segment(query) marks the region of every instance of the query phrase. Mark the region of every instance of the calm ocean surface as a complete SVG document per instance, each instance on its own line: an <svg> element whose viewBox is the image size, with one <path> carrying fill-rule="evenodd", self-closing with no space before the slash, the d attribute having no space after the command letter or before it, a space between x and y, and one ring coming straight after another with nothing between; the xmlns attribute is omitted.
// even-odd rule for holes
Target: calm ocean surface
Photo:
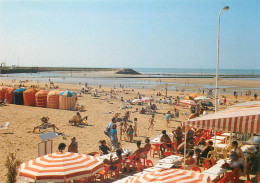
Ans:
<svg viewBox="0 0 260 183"><path fill-rule="evenodd" d="M162 85L166 83L162 83L158 81L146 81L141 79L129 78L100 77L88 76L82 76L74 75L69 73L61 73L43 72L41 73L33 73L25 74L27 73L7 74L2 74L0 78L3 79L14 79L21 80L30 79L28 80L47 82L49 81L49 79L55 83L64 83L84 85L87 82L91 86L96 86L100 85L108 87L118 87L123 84L125 88L134 88L139 89L143 88L145 89L149 88L149 89L157 87L159 89L164 89ZM136 71L139 72L145 76L149 77L150 76L167 77L167 75L172 76L184 77L189 76L198 76L215 75L215 69L186 69L152 68L132 68ZM225 69L220 70L220 74L229 75L260 75L260 70L247 70ZM176 83L172 82L173 83L167 83L169 85L168 88L170 90L175 90L185 86L185 84ZM215 85L200 85L195 87L206 88L215 88ZM238 80L242 79L253 80L260 80L260 78L239 78ZM225 86L226 89L229 89L231 93L233 86ZM259 90L260 90L260 85L259 88L253 88ZM191 83L189 86L193 86ZM225 88L221 86L220 86L220 88ZM241 90L245 90L243 87Z"/></svg>

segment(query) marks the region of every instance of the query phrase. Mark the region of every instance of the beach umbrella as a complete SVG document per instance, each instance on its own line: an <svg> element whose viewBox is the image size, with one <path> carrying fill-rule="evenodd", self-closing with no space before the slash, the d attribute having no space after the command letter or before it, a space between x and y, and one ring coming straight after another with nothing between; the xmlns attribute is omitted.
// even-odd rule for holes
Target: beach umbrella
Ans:
<svg viewBox="0 0 260 183"><path fill-rule="evenodd" d="M254 102L250 102L244 103L230 107L225 110L216 112L217 113L209 114L204 116L191 119L184 122L183 121L183 125L187 125L195 128L213 130L232 132L248 133L255 134L260 134L260 101L256 101Z"/></svg>
<svg viewBox="0 0 260 183"><path fill-rule="evenodd" d="M196 97L195 100L210 100L210 98L203 96L198 96L200 97Z"/></svg>
<svg viewBox="0 0 260 183"><path fill-rule="evenodd" d="M195 93L193 93L188 96L191 96L192 98L196 98L197 96L197 94Z"/></svg>
<svg viewBox="0 0 260 183"><path fill-rule="evenodd" d="M130 102L134 103L139 103L144 102L140 99L135 99Z"/></svg>
<svg viewBox="0 0 260 183"><path fill-rule="evenodd" d="M184 104L194 106L195 106L199 105L192 100L183 100L179 102L182 104Z"/></svg>
<svg viewBox="0 0 260 183"><path fill-rule="evenodd" d="M190 182L203 183L208 182L210 181L210 177L207 175L193 171L184 170L180 169L160 169L151 172L147 172L142 174L138 176L134 176L131 178L125 181L125 183L132 183L139 182L146 183L150 182L163 183L175 183Z"/></svg>
<svg viewBox="0 0 260 183"><path fill-rule="evenodd" d="M194 100L194 98L190 96L187 95L182 97L184 100Z"/></svg>
<svg viewBox="0 0 260 183"><path fill-rule="evenodd" d="M146 97L141 99L142 101L143 102L147 102L145 103L152 102L154 101L154 99L150 97Z"/></svg>
<svg viewBox="0 0 260 183"><path fill-rule="evenodd" d="M48 182L66 182L74 180L79 179L87 178L104 169L104 164L98 160L95 156L90 156L82 154L67 152L63 153L56 153L45 155L21 164L19 168L19 178L28 181L37 183Z"/></svg>

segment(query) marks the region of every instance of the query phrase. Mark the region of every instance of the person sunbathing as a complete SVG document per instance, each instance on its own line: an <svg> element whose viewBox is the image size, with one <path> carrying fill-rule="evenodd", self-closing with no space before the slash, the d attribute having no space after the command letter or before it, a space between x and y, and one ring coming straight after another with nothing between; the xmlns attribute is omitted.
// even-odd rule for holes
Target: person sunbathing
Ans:
<svg viewBox="0 0 260 183"><path fill-rule="evenodd" d="M76 115L74 115L72 120L69 120L69 123L75 125L75 126L78 125L87 125L87 123L86 122L88 117L86 115L83 119L81 116L79 112L77 112Z"/></svg>
<svg viewBox="0 0 260 183"><path fill-rule="evenodd" d="M52 124L48 122L49 118L47 117L43 117L41 118L42 124L41 125L34 127L33 134L37 128L38 129L39 129L39 132L42 132L40 130L46 128L44 129L49 128L53 128L54 133L56 128L58 130L59 130L56 126L55 124Z"/></svg>

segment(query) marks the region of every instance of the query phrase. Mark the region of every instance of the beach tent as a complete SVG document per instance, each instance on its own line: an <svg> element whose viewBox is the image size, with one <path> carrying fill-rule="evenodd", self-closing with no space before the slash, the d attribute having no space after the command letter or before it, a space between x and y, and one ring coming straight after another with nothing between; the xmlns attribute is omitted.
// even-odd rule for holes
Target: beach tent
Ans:
<svg viewBox="0 0 260 183"><path fill-rule="evenodd" d="M182 98L185 100L194 100L194 98L190 96L186 95L185 94Z"/></svg>
<svg viewBox="0 0 260 183"><path fill-rule="evenodd" d="M76 95L78 95L74 92L67 90L63 92L59 95L59 108L61 109L70 110L74 108L76 104Z"/></svg>
<svg viewBox="0 0 260 183"><path fill-rule="evenodd" d="M35 96L36 106L39 107L46 107L47 105L47 96L49 92L50 91L45 90L41 90L39 91L35 94Z"/></svg>
<svg viewBox="0 0 260 183"><path fill-rule="evenodd" d="M29 106L35 106L35 94L40 90L38 89L29 89L23 92L24 105Z"/></svg>
<svg viewBox="0 0 260 183"><path fill-rule="evenodd" d="M47 100L47 108L51 108L58 109L59 107L59 95L62 93L59 91L51 91L48 93Z"/></svg>
<svg viewBox="0 0 260 183"><path fill-rule="evenodd" d="M0 101L2 101L2 99L5 99L5 95L8 88L6 87L0 87Z"/></svg>
<svg viewBox="0 0 260 183"><path fill-rule="evenodd" d="M207 175L193 171L184 170L180 169L160 169L158 170L157 170L149 172L144 172L141 174L137 176L133 176L122 182L128 183L132 183L136 182L145 183L153 182L160 183L168 183L187 182L206 183L210 181L210 177Z"/></svg>
<svg viewBox="0 0 260 183"><path fill-rule="evenodd" d="M197 94L195 93L193 93L188 96L191 96L192 98L196 98L197 96Z"/></svg>
<svg viewBox="0 0 260 183"><path fill-rule="evenodd" d="M15 90L14 89L13 95L14 93L14 104L21 105L25 104L24 103L23 96L23 92L27 89L23 88L19 88Z"/></svg>
<svg viewBox="0 0 260 183"><path fill-rule="evenodd" d="M5 97L7 99L7 103L9 104L13 104L14 102L14 98L13 91L17 89L13 87L9 87L6 92Z"/></svg>
<svg viewBox="0 0 260 183"><path fill-rule="evenodd" d="M29 182L39 183L48 182L69 182L78 179L84 179L90 177L95 174L104 169L104 165L102 161L98 160L95 156L91 156L83 154L74 153L68 152L62 153L54 153L43 156L37 158L21 164L19 168L19 172L18 174L19 178L25 180ZM83 180L79 182L84 182L88 180Z"/></svg>

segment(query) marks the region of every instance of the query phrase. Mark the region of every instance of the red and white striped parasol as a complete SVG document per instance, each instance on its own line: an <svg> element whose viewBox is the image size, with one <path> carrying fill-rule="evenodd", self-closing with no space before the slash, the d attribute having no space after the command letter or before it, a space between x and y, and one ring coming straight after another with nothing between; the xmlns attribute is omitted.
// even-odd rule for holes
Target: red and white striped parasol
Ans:
<svg viewBox="0 0 260 183"><path fill-rule="evenodd" d="M182 104L184 104L193 106L197 106L197 103L192 100L183 100L179 102Z"/></svg>
<svg viewBox="0 0 260 183"><path fill-rule="evenodd" d="M95 156L91 156L75 153L67 152L65 153L55 153L39 157L35 159L21 164L19 168L19 178L32 182L66 182L78 179L89 177L100 171L104 169L104 165L103 162L98 161Z"/></svg>
<svg viewBox="0 0 260 183"><path fill-rule="evenodd" d="M154 100L154 99L150 97L147 97L140 99L144 102L148 103L149 102L153 102Z"/></svg>
<svg viewBox="0 0 260 183"><path fill-rule="evenodd" d="M204 175L204 174L192 171L177 169L161 169L154 171L145 173L139 176L132 177L132 178L125 181L125 183L146 183L150 182L163 183L185 183L183 182L203 183L208 182L210 179L208 175Z"/></svg>
<svg viewBox="0 0 260 183"><path fill-rule="evenodd" d="M183 123L186 125L201 129L217 130L222 131L235 132L246 133L259 134L260 132L260 101L258 102L250 102L244 103L230 107L228 109L211 114L196 118L191 119Z"/></svg>

